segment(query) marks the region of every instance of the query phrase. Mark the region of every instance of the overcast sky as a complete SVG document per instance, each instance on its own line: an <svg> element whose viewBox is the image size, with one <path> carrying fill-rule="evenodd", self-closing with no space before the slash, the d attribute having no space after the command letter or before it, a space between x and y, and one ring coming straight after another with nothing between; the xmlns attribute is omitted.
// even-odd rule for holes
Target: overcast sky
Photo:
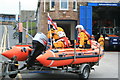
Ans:
<svg viewBox="0 0 120 80"><path fill-rule="evenodd" d="M21 2L21 10L36 10L37 8L37 4L38 0L4 0L0 0L0 14L17 14L15 15L19 14L19 1Z"/></svg>

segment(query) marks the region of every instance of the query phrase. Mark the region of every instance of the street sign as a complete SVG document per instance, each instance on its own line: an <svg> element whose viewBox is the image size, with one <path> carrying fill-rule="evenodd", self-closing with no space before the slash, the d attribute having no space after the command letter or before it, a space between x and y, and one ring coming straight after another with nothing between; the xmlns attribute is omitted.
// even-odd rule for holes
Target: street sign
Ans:
<svg viewBox="0 0 120 80"><path fill-rule="evenodd" d="M88 3L88 6L120 6L120 3Z"/></svg>
<svg viewBox="0 0 120 80"><path fill-rule="evenodd" d="M26 35L26 38L28 38L28 35Z"/></svg>

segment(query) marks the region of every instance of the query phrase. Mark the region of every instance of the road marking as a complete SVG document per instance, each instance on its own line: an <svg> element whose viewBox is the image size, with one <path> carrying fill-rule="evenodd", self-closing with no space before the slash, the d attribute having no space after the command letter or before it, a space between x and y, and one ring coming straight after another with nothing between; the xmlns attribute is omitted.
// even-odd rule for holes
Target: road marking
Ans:
<svg viewBox="0 0 120 80"><path fill-rule="evenodd" d="M1 43L0 48L1 46L0 51L0 53L4 52L6 49L7 36L8 33L7 32L8 30L6 26L4 26L4 31L2 37Z"/></svg>
<svg viewBox="0 0 120 80"><path fill-rule="evenodd" d="M22 76L19 72L18 74L18 78L19 80L23 80L22 77Z"/></svg>

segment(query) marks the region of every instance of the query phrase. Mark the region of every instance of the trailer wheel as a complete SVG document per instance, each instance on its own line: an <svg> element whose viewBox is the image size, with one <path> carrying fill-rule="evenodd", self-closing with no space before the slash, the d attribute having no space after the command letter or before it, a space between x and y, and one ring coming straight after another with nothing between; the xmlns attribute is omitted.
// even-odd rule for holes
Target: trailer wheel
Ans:
<svg viewBox="0 0 120 80"><path fill-rule="evenodd" d="M8 69L8 71L16 71L18 68L18 66L14 64L19 64L18 63L17 61L12 64L9 64ZM11 78L15 78L17 76L17 72L16 74L10 74L9 77Z"/></svg>
<svg viewBox="0 0 120 80"><path fill-rule="evenodd" d="M87 80L89 78L90 70L90 65L88 64L82 64L80 67L80 71L79 75L80 79L85 80Z"/></svg>

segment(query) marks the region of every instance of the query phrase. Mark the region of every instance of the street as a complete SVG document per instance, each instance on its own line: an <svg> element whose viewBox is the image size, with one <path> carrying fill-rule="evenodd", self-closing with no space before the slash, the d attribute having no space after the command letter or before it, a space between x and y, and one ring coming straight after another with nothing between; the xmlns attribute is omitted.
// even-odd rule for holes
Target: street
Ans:
<svg viewBox="0 0 120 80"><path fill-rule="evenodd" d="M96 71L92 70L89 77L89 80L100 80L98 79L103 80L103 79L108 80L117 80L118 78L118 55L120 55L120 52L103 52L105 53L104 57L100 60L100 62L99 66L94 66L95 70ZM55 79L60 80L76 80L80 79L78 77L78 75L71 73L64 73L57 71L59 72L53 73L26 73L28 74L20 73L18 74L15 80L31 80L35 79L35 80L37 79L46 80L50 79L48 80L57 80ZM16 31L14 31L12 26L8 26L9 38L9 45L12 46L16 45L18 43L18 39L13 39L12 34ZM3 58L0 54L0 61L6 60L4 56ZM9 78L7 75L5 80L8 80ZM3 28L0 28L1 33L2 32ZM2 37L2 36L0 33L0 37ZM0 67L1 69L1 64Z"/></svg>

